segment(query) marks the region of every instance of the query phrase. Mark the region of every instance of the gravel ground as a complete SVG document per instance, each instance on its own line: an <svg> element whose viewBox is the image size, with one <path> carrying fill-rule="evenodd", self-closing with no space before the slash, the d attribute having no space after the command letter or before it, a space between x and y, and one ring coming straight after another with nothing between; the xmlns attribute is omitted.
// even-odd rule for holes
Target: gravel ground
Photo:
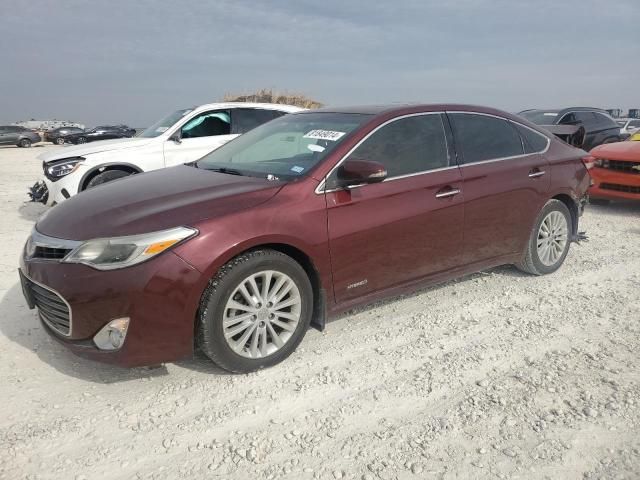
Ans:
<svg viewBox="0 0 640 480"><path fill-rule="evenodd" d="M202 357L150 369L120 369L79 359L47 337L22 298L16 271L21 247L43 206L24 203L26 189L41 173L36 154L50 147L0 148L0 236L4 245L0 258L0 479L38 478L74 479L119 478L413 479L492 478L561 479L640 478L640 304L640 204L619 204L607 207L590 206L581 223L591 242L573 247L561 271L546 277L529 277L510 267L501 267L342 315L322 333L310 330L300 347L285 363L266 371L242 376L225 375Z"/></svg>

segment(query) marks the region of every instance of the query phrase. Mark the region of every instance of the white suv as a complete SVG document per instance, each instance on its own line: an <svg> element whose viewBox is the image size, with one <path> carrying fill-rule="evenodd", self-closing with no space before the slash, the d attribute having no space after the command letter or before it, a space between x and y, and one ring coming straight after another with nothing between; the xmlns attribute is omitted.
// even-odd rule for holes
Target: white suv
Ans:
<svg viewBox="0 0 640 480"><path fill-rule="evenodd" d="M38 158L43 161L44 179L31 188L31 199L51 205L58 203L88 188L129 175L177 165L194 161L239 135L259 125L283 115L303 110L294 106L274 104L242 103L216 103L177 111L162 119L134 138L99 141L78 146L70 146L41 154Z"/></svg>
<svg viewBox="0 0 640 480"><path fill-rule="evenodd" d="M627 119L617 119L616 121L621 127L620 134L625 138L639 131L640 129L640 119L629 118Z"/></svg>

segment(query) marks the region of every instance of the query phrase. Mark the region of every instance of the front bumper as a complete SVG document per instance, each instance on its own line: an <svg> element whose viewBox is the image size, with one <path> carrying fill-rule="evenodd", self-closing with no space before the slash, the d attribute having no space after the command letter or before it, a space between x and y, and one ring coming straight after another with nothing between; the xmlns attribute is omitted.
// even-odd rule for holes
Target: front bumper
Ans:
<svg viewBox="0 0 640 480"><path fill-rule="evenodd" d="M81 164L75 171L54 181L52 181L45 176L30 189L29 195L32 201L37 201L50 206L60 203L79 192L80 184L84 174L91 168ZM46 195L39 194L39 192L46 192Z"/></svg>
<svg viewBox="0 0 640 480"><path fill-rule="evenodd" d="M626 173L604 168L595 167L589 171L593 181L593 185L589 189L589 195L594 198L615 199L640 200L640 173Z"/></svg>
<svg viewBox="0 0 640 480"><path fill-rule="evenodd" d="M207 282L200 273L173 252L167 252L149 261L122 270L100 271L78 264L67 264L49 260L21 260L20 271L28 279L54 291L68 304L72 321L68 335L64 335L55 330L49 322L42 321L45 331L75 353L86 358L127 367L150 365L175 361L192 355L195 318L201 294ZM99 350L93 342L93 338L108 322L123 317L131 318L124 345L117 351Z"/></svg>

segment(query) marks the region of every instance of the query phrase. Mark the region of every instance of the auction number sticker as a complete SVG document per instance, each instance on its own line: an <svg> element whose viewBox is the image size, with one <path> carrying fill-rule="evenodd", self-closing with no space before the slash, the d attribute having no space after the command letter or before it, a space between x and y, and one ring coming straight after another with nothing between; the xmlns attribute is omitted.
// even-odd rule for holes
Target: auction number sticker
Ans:
<svg viewBox="0 0 640 480"><path fill-rule="evenodd" d="M318 129L307 132L303 137L304 138L316 139L332 141L336 141L346 134L346 132L333 131Z"/></svg>

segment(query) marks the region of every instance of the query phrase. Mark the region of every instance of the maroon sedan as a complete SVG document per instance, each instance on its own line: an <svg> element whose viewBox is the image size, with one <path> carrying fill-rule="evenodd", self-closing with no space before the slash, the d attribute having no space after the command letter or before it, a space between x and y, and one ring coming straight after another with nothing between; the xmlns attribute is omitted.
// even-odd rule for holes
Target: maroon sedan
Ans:
<svg viewBox="0 0 640 480"><path fill-rule="evenodd" d="M327 316L364 303L506 263L535 275L555 272L565 260L571 242L578 239L578 224L590 178L581 159L587 154L564 143L524 119L489 108L458 105L421 105L417 106L326 109L288 115L257 128L194 163L119 180L85 192L53 208L36 225L22 255L20 276L28 304L37 308L45 330L75 352L95 359L131 367L173 361L191 355L196 344L220 367L236 372L247 372L276 364L292 353L310 325L323 329Z"/></svg>

